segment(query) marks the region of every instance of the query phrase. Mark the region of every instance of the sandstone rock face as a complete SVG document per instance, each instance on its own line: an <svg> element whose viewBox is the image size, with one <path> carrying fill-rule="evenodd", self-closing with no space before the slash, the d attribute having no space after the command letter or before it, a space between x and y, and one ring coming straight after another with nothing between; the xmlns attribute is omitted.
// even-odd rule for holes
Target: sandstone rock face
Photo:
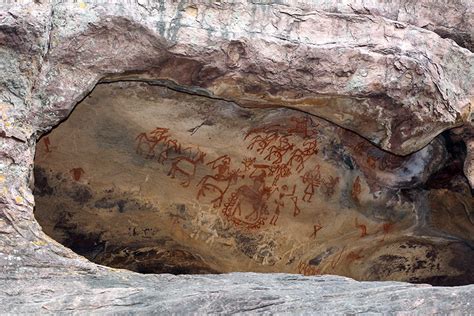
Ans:
<svg viewBox="0 0 474 316"><path fill-rule="evenodd" d="M233 4L191 5L173 3L146 5L126 9L123 5L36 5L33 25L27 31L21 22L23 15L33 14L31 10L14 10L5 19L15 31L15 37L8 42L21 41L26 31L35 32L38 54L32 59L31 48L13 64L12 74L29 71L28 75L38 79L16 84L17 95L31 90L31 104L34 108L45 107L51 109L48 114L33 111L23 112L11 129L23 124L34 129L46 129L62 120L71 109L99 80L144 77L164 80L166 84L183 86L195 92L233 101L242 106L292 107L317 115L356 132L385 149L400 154L407 154L420 149L445 129L459 125L469 116L472 96L472 53L433 33L410 25L373 16L335 14L322 11L314 12L282 5L265 6L241 2Z"/></svg>
<svg viewBox="0 0 474 316"><path fill-rule="evenodd" d="M0 187L0 275L6 285L0 291L3 311L12 312L62 311L80 307L87 312L124 312L131 304L145 311L189 311L200 302L199 312L292 311L297 303L303 313L319 306L310 299L323 279L322 302L338 287L370 293L397 291L390 304L356 300L371 307L365 310L348 305L328 305L329 311L350 312L373 311L408 311L416 307L422 312L473 311L469 301L473 286L445 289L388 283L359 283L341 278L238 274L198 277L145 276L95 265L76 252L97 263L141 272L214 273L237 271L337 274L363 280L397 280L445 285L470 284L473 279L473 185L472 106L473 90L472 3L460 0L453 4L395 1L351 5L344 1L294 5L286 3L218 2L210 4L169 1L103 4L38 1L0 6ZM209 305L195 298L200 284L208 301L220 298L219 303ZM162 305L140 303L159 292ZM281 286L286 296L276 294L261 285ZM171 296L189 293L190 300L168 301ZM288 294L303 297L298 301L290 302ZM215 296L225 286L234 291ZM39 138L67 118L57 129ZM37 293L27 289L34 282Z"/></svg>
<svg viewBox="0 0 474 316"><path fill-rule="evenodd" d="M407 1L403 0L387 1L364 1L358 2L343 0L341 1L325 1L321 3L300 3L302 7L308 9L322 10L333 13L344 13L349 14L354 13L360 15L378 15L392 20L411 24L435 32L443 38L449 38L453 40L460 46L473 51L473 39L474 29L473 20L474 12L471 2L462 0L458 1Z"/></svg>
<svg viewBox="0 0 474 316"><path fill-rule="evenodd" d="M321 119L289 109L243 109L232 103L178 92L145 82L123 82L99 85L58 128L40 140L35 159L36 199L36 216L47 234L97 263L143 272L202 273L242 271L285 272L311 274L339 274L362 280L397 280L448 285L474 282L470 264L473 260L473 201L468 183L462 176L462 161L458 161L457 172L444 138L440 137L416 153L401 157L384 152L359 136Z"/></svg>

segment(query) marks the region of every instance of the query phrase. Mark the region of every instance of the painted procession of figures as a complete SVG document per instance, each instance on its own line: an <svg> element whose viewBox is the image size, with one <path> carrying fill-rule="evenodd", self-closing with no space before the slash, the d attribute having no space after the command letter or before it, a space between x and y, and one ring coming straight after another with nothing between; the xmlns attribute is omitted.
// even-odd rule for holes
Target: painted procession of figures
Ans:
<svg viewBox="0 0 474 316"><path fill-rule="evenodd" d="M319 163L309 163L309 159L319 153L317 126L309 116L293 117L283 123L268 125L249 130L244 137L247 148L253 155L238 162L226 154L211 160L206 158L206 154L199 147L184 146L173 136L168 128L157 127L153 131L140 133L136 139L136 152L144 157L169 166L168 176L179 179L182 186L188 188L195 179L197 174L204 174L196 170L206 169L205 175L196 180L196 199L209 203L221 210L223 215L236 225L251 229L257 229L266 224L277 225L280 214L287 210L295 217L301 213L301 203L310 203L317 190L329 198L333 195L339 182L339 177L322 176ZM281 180L295 174L299 180L290 185Z"/></svg>

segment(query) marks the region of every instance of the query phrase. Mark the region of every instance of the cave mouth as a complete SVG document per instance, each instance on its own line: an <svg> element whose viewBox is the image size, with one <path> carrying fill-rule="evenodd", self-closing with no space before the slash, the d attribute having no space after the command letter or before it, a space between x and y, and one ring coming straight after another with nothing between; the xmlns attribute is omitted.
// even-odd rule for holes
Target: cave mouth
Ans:
<svg viewBox="0 0 474 316"><path fill-rule="evenodd" d="M465 154L461 145L448 142L446 133L418 152L404 157L393 155L381 150L356 134L323 120L295 110L279 108L241 108L233 103L188 93L141 81L102 82L77 105L68 118L37 142L34 171L35 217L47 235L91 261L102 265L145 273L198 274L243 271L297 273L306 275L337 274L360 280L392 280L450 286L474 283L473 198L461 167Z"/></svg>

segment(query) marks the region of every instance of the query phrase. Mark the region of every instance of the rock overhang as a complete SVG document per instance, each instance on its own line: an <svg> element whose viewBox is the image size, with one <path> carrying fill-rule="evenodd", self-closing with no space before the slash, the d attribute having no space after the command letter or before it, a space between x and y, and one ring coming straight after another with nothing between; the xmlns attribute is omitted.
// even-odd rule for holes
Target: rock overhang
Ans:
<svg viewBox="0 0 474 316"><path fill-rule="evenodd" d="M122 6L87 5L83 8L69 4L38 5L44 16L50 16L51 21L46 26L46 19L30 31L33 24L24 25L16 21L16 28L35 34L44 32L44 36L33 37L40 48L41 69L33 89L32 85L22 87L26 91L31 90L31 102L56 112L56 121L62 119L85 94L103 77L126 73L152 70L152 78L172 80L179 85L203 88L216 97L224 98L245 106L291 106L322 117L363 136L382 148L397 154L406 155L421 148L442 131L463 124L469 114L472 95L472 53L426 30L379 17L319 12L312 12L276 5L267 8L254 4L236 3L232 4L195 5L171 4L160 7L126 9ZM36 117L36 128L46 129L51 119ZM367 117L372 117L373 126L367 126ZM239 15L239 12L255 12L251 15ZM31 122L31 117L22 119Z"/></svg>

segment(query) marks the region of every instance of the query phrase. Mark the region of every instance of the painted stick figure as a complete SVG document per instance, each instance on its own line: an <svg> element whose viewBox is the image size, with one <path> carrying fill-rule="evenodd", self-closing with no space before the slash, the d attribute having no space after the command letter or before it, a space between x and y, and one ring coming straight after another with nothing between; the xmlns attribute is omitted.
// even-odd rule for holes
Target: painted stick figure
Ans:
<svg viewBox="0 0 474 316"><path fill-rule="evenodd" d="M313 232L310 236L310 238L312 238L316 239L317 235L317 232L323 228L324 227L320 225L318 221L318 224L313 225Z"/></svg>
<svg viewBox="0 0 474 316"><path fill-rule="evenodd" d="M351 194L353 200L358 204L360 203L360 198L359 198L361 191L361 183L360 178L361 177L357 176L353 184Z"/></svg>
<svg viewBox="0 0 474 316"><path fill-rule="evenodd" d="M43 138L43 142L46 148L46 152L48 153L51 152L50 148L49 146L51 145L50 140L48 136L47 136Z"/></svg>
<svg viewBox="0 0 474 316"><path fill-rule="evenodd" d="M320 166L316 165L314 169L306 172L301 178L302 178L303 183L307 185L304 191L303 200L303 201L307 202L311 202L311 198L312 198L315 192L315 188L319 187L321 185L321 181Z"/></svg>
<svg viewBox="0 0 474 316"><path fill-rule="evenodd" d="M366 225L362 224L360 224L359 225L358 220L356 217L355 222L355 227L360 229L361 231L360 239L361 238L362 238L366 236L367 234L367 229Z"/></svg>
<svg viewBox="0 0 474 316"><path fill-rule="evenodd" d="M70 170L70 172L72 176L75 181L79 181L81 177L85 172L82 168L78 167L80 168L74 168Z"/></svg>
<svg viewBox="0 0 474 316"><path fill-rule="evenodd" d="M281 188L281 192L277 187L275 190L280 191L278 200L275 200L276 206L274 214L270 222L270 224L275 226L280 214L281 209L285 207L285 203L284 201L286 197L290 197L294 204L294 216L298 215L300 213L300 209L297 205L297 198L295 195L296 185L293 186L293 191L292 189L291 193L287 185L283 185Z"/></svg>

